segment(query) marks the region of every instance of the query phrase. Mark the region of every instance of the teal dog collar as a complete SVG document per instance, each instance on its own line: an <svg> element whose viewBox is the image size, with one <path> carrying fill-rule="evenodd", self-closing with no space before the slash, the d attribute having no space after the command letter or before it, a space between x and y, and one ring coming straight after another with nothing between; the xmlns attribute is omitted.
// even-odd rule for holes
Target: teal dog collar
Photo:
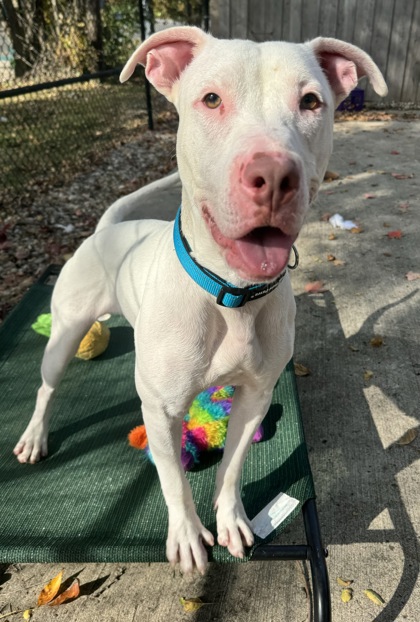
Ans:
<svg viewBox="0 0 420 622"><path fill-rule="evenodd" d="M286 270L274 281L270 283L257 284L242 288L237 287L226 281L214 273L199 264L191 255L192 251L185 237L182 232L181 223L181 206L177 213L174 225L173 237L176 253L181 264L192 279L201 287L206 291L216 297L217 304L224 307L237 308L244 306L249 301L258 299L268 294L275 289L286 274ZM298 255L294 246L295 262L291 268L297 267L298 263Z"/></svg>

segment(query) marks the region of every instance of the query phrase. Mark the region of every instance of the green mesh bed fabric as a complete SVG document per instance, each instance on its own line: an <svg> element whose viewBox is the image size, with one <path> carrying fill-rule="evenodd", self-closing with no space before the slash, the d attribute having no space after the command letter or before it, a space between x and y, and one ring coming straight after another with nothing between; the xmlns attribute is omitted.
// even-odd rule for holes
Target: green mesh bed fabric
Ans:
<svg viewBox="0 0 420 622"><path fill-rule="evenodd" d="M164 562L167 515L155 467L127 442L127 433L141 422L141 405L134 387L134 347L132 330L122 318L114 317L107 323L111 329L111 340L106 352L93 361L73 360L69 366L54 402L49 445L49 457L36 465L20 465L11 452L29 420L40 381L40 364L46 338L34 332L30 327L39 314L48 312L52 288L50 278L33 286L21 303L12 312L0 329L1 440L0 445L0 562ZM299 513L302 503L315 496L303 433L293 367L291 363L280 378L274 393L271 408L264 423L264 440L252 446L243 471L243 500L248 515L251 519L282 491L300 500L300 504L279 528L272 532L266 541L273 538ZM193 471L188 474L199 514L205 526L215 533L215 515L211 502L220 455L213 452ZM211 559L220 562L234 561L223 547L215 546L210 553Z"/></svg>

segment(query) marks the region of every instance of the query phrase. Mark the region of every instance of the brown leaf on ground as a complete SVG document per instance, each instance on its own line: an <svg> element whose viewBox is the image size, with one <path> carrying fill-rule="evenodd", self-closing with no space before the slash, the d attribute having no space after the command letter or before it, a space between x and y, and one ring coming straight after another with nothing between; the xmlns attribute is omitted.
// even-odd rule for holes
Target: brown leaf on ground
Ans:
<svg viewBox="0 0 420 622"><path fill-rule="evenodd" d="M335 113L335 121L339 122L354 121L389 121L400 117L398 113L377 111L364 110L362 111L340 111Z"/></svg>
<svg viewBox="0 0 420 622"><path fill-rule="evenodd" d="M380 606L384 605L385 604L385 600L374 590L370 589L365 589L367 590L363 590L363 592L371 601Z"/></svg>
<svg viewBox="0 0 420 622"><path fill-rule="evenodd" d="M62 582L63 572L64 571L60 571L53 579L46 584L40 593L38 598L37 605L40 606L47 604L55 597L58 592Z"/></svg>
<svg viewBox="0 0 420 622"><path fill-rule="evenodd" d="M403 234L401 230L394 230L387 233L387 237L390 239L401 239L403 236Z"/></svg>
<svg viewBox="0 0 420 622"><path fill-rule="evenodd" d="M353 227L351 230L350 228L350 233L357 234L363 233L363 228L358 226L359 227Z"/></svg>
<svg viewBox="0 0 420 622"><path fill-rule="evenodd" d="M311 370L307 367L304 365L300 363L294 363L294 367L295 375L300 377L304 377L309 375L311 374Z"/></svg>
<svg viewBox="0 0 420 622"><path fill-rule="evenodd" d="M414 178L414 175L412 174L395 173L391 173L392 177L398 180L406 180Z"/></svg>
<svg viewBox="0 0 420 622"><path fill-rule="evenodd" d="M328 239L332 241L337 239L337 237L334 233L330 233L328 237Z"/></svg>
<svg viewBox="0 0 420 622"><path fill-rule="evenodd" d="M325 285L323 281L313 281L315 282L310 282L306 284L304 288L305 292L310 293L322 293L327 291L327 290L324 285Z"/></svg>
<svg viewBox="0 0 420 622"><path fill-rule="evenodd" d="M383 341L383 337L378 335L373 337L372 337L370 341L370 345L373 347L377 347L377 348L382 346L384 342Z"/></svg>
<svg viewBox="0 0 420 622"><path fill-rule="evenodd" d="M338 180L340 177L340 175L339 174L332 171L327 170L324 176L324 181L326 182L330 182Z"/></svg>
<svg viewBox="0 0 420 622"><path fill-rule="evenodd" d="M403 435L397 442L398 445L402 446L411 444L417 437L418 433L417 428L413 428L406 431Z"/></svg>
<svg viewBox="0 0 420 622"><path fill-rule="evenodd" d="M420 273L411 272L410 270L405 276L405 278L409 281L420 279Z"/></svg>
<svg viewBox="0 0 420 622"><path fill-rule="evenodd" d="M352 600L353 596L353 592L352 588L346 587L348 588L344 588L341 593L341 598L342 602L346 603Z"/></svg>
<svg viewBox="0 0 420 622"><path fill-rule="evenodd" d="M70 586L63 592L53 600L49 602L49 606L57 606L67 601L72 600L78 597L80 593L80 584L79 579L76 578Z"/></svg>
<svg viewBox="0 0 420 622"><path fill-rule="evenodd" d="M333 262L337 259L336 258L333 254L328 254L327 257L327 261L332 262Z"/></svg>
<svg viewBox="0 0 420 622"><path fill-rule="evenodd" d="M349 587L353 582L353 580L345 580L340 577L338 577L337 580L338 585L339 585L344 588L347 587Z"/></svg>
<svg viewBox="0 0 420 622"><path fill-rule="evenodd" d="M188 598L180 597L180 602L183 607L185 612L194 612L198 610L205 605L211 603L204 603L201 598Z"/></svg>

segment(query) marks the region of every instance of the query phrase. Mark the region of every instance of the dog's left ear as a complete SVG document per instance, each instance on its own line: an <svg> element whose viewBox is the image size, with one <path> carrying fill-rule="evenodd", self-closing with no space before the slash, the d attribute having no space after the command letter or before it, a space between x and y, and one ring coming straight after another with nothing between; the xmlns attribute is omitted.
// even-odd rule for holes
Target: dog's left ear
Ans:
<svg viewBox="0 0 420 622"><path fill-rule="evenodd" d="M141 64L145 66L147 78L155 87L161 93L172 101L172 90L180 75L211 37L197 27L173 27L152 35L140 45L127 62L120 75L120 81L123 82L129 79L134 71L137 64Z"/></svg>
<svg viewBox="0 0 420 622"><path fill-rule="evenodd" d="M384 97L387 93L388 89L381 72L370 56L356 46L337 39L319 37L307 43L312 49L329 82L336 99L336 106L341 103L357 85L360 78L366 76L377 94Z"/></svg>

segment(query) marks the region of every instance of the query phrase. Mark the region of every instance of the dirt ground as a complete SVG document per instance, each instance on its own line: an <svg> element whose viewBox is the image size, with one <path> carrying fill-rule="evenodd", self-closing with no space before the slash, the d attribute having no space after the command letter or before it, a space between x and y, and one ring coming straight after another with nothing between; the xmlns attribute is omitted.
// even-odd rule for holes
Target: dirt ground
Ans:
<svg viewBox="0 0 420 622"><path fill-rule="evenodd" d="M420 507L420 306L420 116L405 120L379 115L378 120L337 122L335 149L330 168L336 178L323 184L317 204L311 209L298 243L300 266L292 275L298 310L295 360L307 367L311 374L298 378L298 384L324 542L327 548L334 622L417 622L420 609L419 565ZM79 576L83 593L76 601L53 608L35 609L32 620L48 620L125 622L170 620L263 622L299 622L309 620L304 575L296 562L257 562L241 565L211 566L205 578L185 579L164 564L64 564L64 577ZM59 564L4 565L0 579L0 615L9 620L20 619L23 613L12 616L9 611L30 608L44 584L63 567ZM179 189L175 188L144 208L155 216L178 206ZM179 601L181 596L202 598L208 604L195 613L185 613ZM333 228L327 219L337 213L356 224L352 231ZM353 600L343 603L337 577L352 581ZM297 520L282 537L282 541L300 542L303 529ZM384 605L375 604L363 592L371 588L383 597Z"/></svg>

